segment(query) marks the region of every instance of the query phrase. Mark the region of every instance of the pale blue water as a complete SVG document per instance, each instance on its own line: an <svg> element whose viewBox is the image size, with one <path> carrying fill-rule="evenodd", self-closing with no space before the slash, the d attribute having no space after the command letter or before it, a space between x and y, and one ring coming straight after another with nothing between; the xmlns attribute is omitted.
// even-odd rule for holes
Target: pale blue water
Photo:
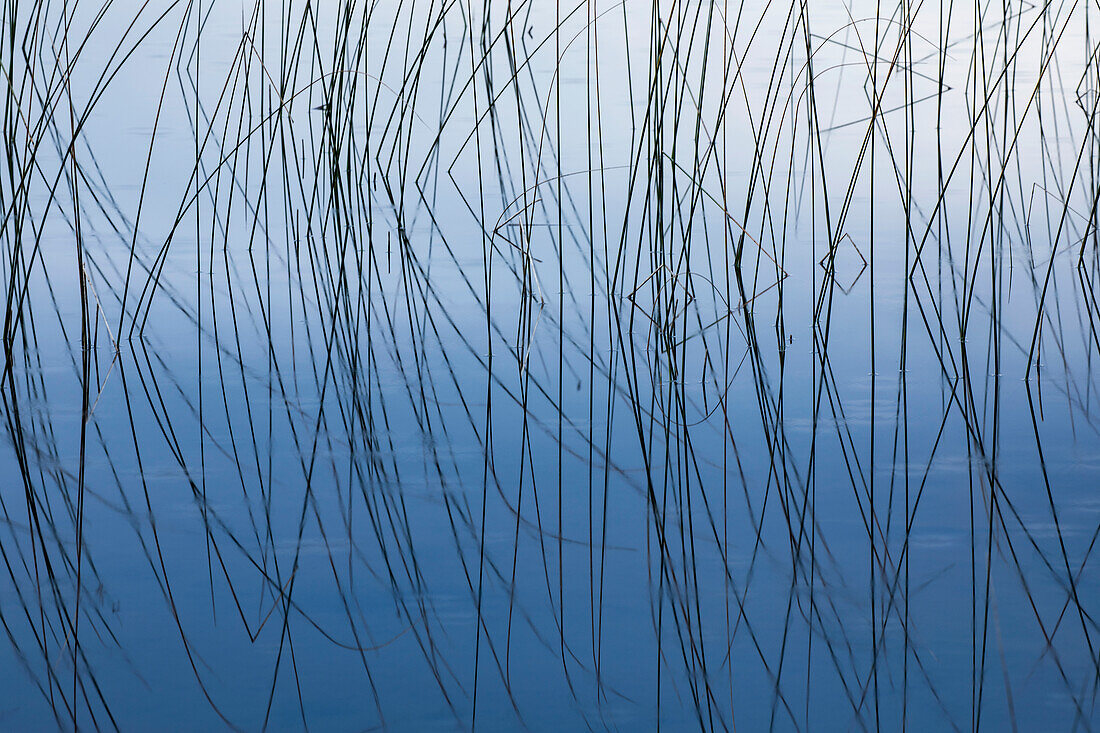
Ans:
<svg viewBox="0 0 1100 733"><path fill-rule="evenodd" d="M505 730L1092 730L1096 725L1100 594L1093 550L1100 523L1094 383L1096 284L1095 8L1071 4L974 7L673 3L657 15L647 3L355 5L344 28L338 6L218 3L110 6L93 28L97 8L8 4L5 58L4 293L6 300L0 546L0 729ZM68 51L53 31L73 12ZM56 57L77 56L68 87Z"/></svg>

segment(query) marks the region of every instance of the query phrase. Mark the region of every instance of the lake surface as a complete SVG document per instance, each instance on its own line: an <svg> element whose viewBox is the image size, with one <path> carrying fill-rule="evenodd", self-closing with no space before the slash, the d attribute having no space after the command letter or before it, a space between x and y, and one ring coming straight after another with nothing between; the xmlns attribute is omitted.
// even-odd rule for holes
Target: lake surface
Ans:
<svg viewBox="0 0 1100 733"><path fill-rule="evenodd" d="M1099 14L1092 3L502 2L10 1L4 5L4 168L0 183L4 323L0 458L0 729L241 730L1092 730L1100 725L1100 566L1100 435L1092 366L1100 356Z"/></svg>

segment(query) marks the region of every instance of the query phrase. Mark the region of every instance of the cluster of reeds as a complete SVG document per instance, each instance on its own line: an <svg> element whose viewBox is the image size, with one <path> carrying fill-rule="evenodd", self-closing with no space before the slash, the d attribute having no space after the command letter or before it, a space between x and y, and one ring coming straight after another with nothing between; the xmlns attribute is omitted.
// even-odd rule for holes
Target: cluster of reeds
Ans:
<svg viewBox="0 0 1100 733"><path fill-rule="evenodd" d="M608 729L1092 729L1098 718L1097 461L1091 366L1100 351L1096 223L1100 190L1098 10L1084 0L985 3L377 0L3 1L0 55L5 166L0 182L3 318L0 570L0 727L137 728L171 719L189 726Z"/></svg>

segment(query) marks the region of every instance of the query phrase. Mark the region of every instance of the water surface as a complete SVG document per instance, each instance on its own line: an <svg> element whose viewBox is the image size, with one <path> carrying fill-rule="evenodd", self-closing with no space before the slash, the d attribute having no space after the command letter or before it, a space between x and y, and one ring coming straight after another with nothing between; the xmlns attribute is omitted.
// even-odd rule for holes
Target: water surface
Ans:
<svg viewBox="0 0 1100 733"><path fill-rule="evenodd" d="M645 2L163 3L11 3L3 8L5 174L0 179L5 309L0 501L0 729L551 730L1090 730L1098 724L1098 436L1091 365L1099 354L1096 8L1075 2L993 4Z"/></svg>

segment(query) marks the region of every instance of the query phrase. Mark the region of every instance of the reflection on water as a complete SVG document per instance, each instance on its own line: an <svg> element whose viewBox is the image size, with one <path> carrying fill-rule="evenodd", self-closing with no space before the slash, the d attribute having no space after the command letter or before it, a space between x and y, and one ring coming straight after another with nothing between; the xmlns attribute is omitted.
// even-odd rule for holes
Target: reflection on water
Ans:
<svg viewBox="0 0 1100 733"><path fill-rule="evenodd" d="M4 7L4 174L0 178L5 306L0 554L0 729L329 729L1092 730L1100 681L1097 563L1100 461L1092 363L1100 354L1096 8L1078 3L980 5L577 2L251 3L8 3Z"/></svg>

